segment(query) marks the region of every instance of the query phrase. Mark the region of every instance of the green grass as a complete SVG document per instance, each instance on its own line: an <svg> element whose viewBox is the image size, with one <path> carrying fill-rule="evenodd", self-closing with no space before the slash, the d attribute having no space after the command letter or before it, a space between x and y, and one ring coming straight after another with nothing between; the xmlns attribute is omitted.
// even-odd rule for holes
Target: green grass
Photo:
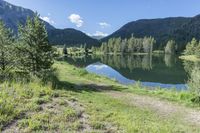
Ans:
<svg viewBox="0 0 200 133"><path fill-rule="evenodd" d="M111 86L112 89L126 92L130 92L135 94L153 96L151 97L156 97L170 101L171 101L183 104L188 106L195 107L199 107L199 105L194 103L191 101L196 95L192 93L188 90L189 91L177 91L174 89L168 89L156 88L150 89L146 87L142 87L140 84L140 83L133 85L129 86L125 86L120 84L113 80L93 74L88 73L85 69L79 68L77 68L64 62L59 62L55 64L55 67L59 67L61 71L69 70L68 74L71 75L78 75L76 76L66 76L64 72L60 75L60 79L66 80L70 82L70 83L79 84L95 84L101 83L105 85ZM82 78L79 77L81 76Z"/></svg>
<svg viewBox="0 0 200 133"><path fill-rule="evenodd" d="M167 89L157 88L151 89L143 87L142 88L139 84L137 85L128 87L130 88L125 91L128 92L129 92L140 95L146 95L148 96L160 98L160 99L165 100L176 103L181 104L185 106L191 107L194 108L200 108L200 105L197 103L195 103L191 100L198 96L193 93L192 94L189 90L187 91L185 90L181 91L177 91L174 89Z"/></svg>
<svg viewBox="0 0 200 133"><path fill-rule="evenodd" d="M153 54L163 54L166 53L162 50L155 50L154 49Z"/></svg>
<svg viewBox="0 0 200 133"><path fill-rule="evenodd" d="M11 121L14 119L19 117L28 111L32 111L38 110L38 105L41 104L42 99L43 97L41 96L51 95L53 91L49 88L47 87L43 87L35 83L25 84L26 85L13 83L12 84L6 83L0 85L1 90L0 93L0 106L1 104L0 113L0 129L1 129Z"/></svg>
<svg viewBox="0 0 200 133"><path fill-rule="evenodd" d="M96 90L103 85L108 90L126 92L135 94L152 96L182 104L196 106L191 102L191 98L195 96L188 92L181 92L162 90L164 89L148 90L147 88L143 88L139 85L131 86L125 86L121 85L116 82L105 77L101 77L93 74L90 74L83 69L75 67L64 62L56 62L53 67L57 69L58 81L54 89L51 83L47 83L47 85L43 85L37 80L27 84L13 83L6 83L0 84L0 131L12 123L16 122L12 128L17 129L21 132L81 132L84 130L84 126L89 126L92 133L93 132L125 132L129 133L136 132L160 132L164 133L173 132L199 132L200 130L195 126L182 122L178 117L174 116L168 118L164 118L160 116L155 112L147 108L141 108L131 105L123 99L115 99L103 92ZM88 115L89 117L83 117L82 114ZM86 123L82 124L84 120Z"/></svg>
<svg viewBox="0 0 200 133"><path fill-rule="evenodd" d="M103 95L105 94L100 94L84 92L83 94L80 94L79 98L86 103L88 107L88 111L91 117L91 125L96 129L102 129L106 130L107 127L112 126L114 127L114 130L118 130L121 132L126 132L130 133L135 132L154 132L152 133L159 132L165 133L172 132L178 132L190 130L190 126L185 125L174 117L166 119L164 119L161 117L157 116L157 114L147 109L141 109L130 105L121 100L114 99L108 96ZM103 100L102 102L102 98L103 96Z"/></svg>
<svg viewBox="0 0 200 133"><path fill-rule="evenodd" d="M194 55L183 55L179 57L180 59L189 61L198 62L200 61L200 59Z"/></svg>

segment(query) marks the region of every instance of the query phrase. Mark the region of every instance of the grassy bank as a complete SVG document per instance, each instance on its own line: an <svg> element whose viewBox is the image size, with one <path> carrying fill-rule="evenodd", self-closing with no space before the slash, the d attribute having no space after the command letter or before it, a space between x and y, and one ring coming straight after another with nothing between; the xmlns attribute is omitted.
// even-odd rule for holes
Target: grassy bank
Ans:
<svg viewBox="0 0 200 133"><path fill-rule="evenodd" d="M87 73L84 69L77 68L64 62L56 62L54 66L57 70L58 80L53 88L51 82L43 86L37 79L28 84L10 83L6 83L0 84L0 106L1 104L0 113L0 130L7 132L11 132L15 131L22 132L97 132L141 132L160 132L164 133L173 132L199 132L200 130L198 126L192 125L184 122L175 115L175 116L166 117L160 116L154 111L147 108L142 108L132 105L123 99L116 99L106 93L107 92L118 92L135 94L140 95L146 95L154 97L158 97L163 99L189 105L193 105L190 99L195 96L187 92L180 92L161 90L154 90L142 89L139 85L127 87L119 84L109 79L92 74Z"/></svg>
<svg viewBox="0 0 200 133"><path fill-rule="evenodd" d="M200 61L200 59L194 55L183 55L178 58L189 61L198 62Z"/></svg>

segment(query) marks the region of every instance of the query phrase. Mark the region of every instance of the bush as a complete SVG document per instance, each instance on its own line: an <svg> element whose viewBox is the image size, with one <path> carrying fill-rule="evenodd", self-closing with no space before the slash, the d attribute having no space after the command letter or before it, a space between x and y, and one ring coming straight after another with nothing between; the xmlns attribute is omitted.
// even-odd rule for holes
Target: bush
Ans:
<svg viewBox="0 0 200 133"><path fill-rule="evenodd" d="M198 97L192 100L194 101L199 101L200 104L200 97L199 99L200 95L200 68L196 67L192 70L192 71L190 80L188 84L191 92L195 94L195 95Z"/></svg>

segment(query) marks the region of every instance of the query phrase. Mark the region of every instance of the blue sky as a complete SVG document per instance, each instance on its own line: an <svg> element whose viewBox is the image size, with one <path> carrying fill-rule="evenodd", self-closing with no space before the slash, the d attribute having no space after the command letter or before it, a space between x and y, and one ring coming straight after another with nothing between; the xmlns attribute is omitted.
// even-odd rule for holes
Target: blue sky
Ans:
<svg viewBox="0 0 200 133"><path fill-rule="evenodd" d="M128 22L140 19L159 18L179 16L183 16L188 17L194 16L200 13L200 0L56 0L5 0L11 3L16 5L31 9L38 12L42 18L49 22L57 28L74 28L82 31L89 34L94 35L98 35L102 34L105 35L110 34L115 31Z"/></svg>

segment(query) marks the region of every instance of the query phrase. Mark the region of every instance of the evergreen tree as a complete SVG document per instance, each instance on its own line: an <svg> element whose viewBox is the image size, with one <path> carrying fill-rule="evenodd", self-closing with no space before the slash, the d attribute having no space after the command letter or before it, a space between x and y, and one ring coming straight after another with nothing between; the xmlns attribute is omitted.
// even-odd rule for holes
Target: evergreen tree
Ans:
<svg viewBox="0 0 200 133"><path fill-rule="evenodd" d="M199 43L194 37L191 42L189 42L186 46L186 50L184 52L185 55L193 55L198 54L198 47Z"/></svg>
<svg viewBox="0 0 200 133"><path fill-rule="evenodd" d="M196 46L195 54L199 59L200 57L200 40L197 47Z"/></svg>
<svg viewBox="0 0 200 133"><path fill-rule="evenodd" d="M27 20L26 25L24 26L19 26L19 39L18 44L19 42L18 48L20 60L22 66L21 69L28 72L39 76L40 73L50 69L53 64L54 52L54 51L51 45L49 45L48 40L47 31L46 31L44 23L39 19L39 15L36 14L33 19L32 19L28 17Z"/></svg>
<svg viewBox="0 0 200 133"><path fill-rule="evenodd" d="M63 50L63 54L66 55L68 54L67 47L65 43Z"/></svg>
<svg viewBox="0 0 200 133"><path fill-rule="evenodd" d="M153 49L153 46L155 42L154 38L150 37L140 38L136 38L132 36L131 38L127 39L123 39L123 40L120 38L113 38L109 39L109 41L107 43L107 47L106 49L105 43L102 43L101 49L100 50L105 52L106 53L112 53L116 54L122 52L120 53L130 52L128 53L141 52L152 53Z"/></svg>
<svg viewBox="0 0 200 133"><path fill-rule="evenodd" d="M10 30L6 28L5 23L4 25L3 21L0 21L0 76L3 76L5 79L6 73L7 75L14 66L15 62L15 58L16 56L14 54L14 43L13 45L14 37L13 39L12 34Z"/></svg>
<svg viewBox="0 0 200 133"><path fill-rule="evenodd" d="M87 44L84 44L84 48L85 54L88 54L89 50L88 52Z"/></svg>

